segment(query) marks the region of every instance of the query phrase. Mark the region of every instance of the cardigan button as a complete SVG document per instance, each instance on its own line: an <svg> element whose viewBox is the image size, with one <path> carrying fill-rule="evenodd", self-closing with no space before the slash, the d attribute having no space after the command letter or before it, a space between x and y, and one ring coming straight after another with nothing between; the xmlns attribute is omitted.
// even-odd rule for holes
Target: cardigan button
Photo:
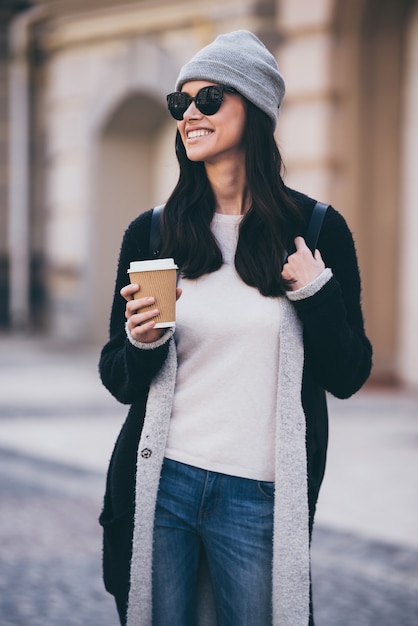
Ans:
<svg viewBox="0 0 418 626"><path fill-rule="evenodd" d="M152 454L152 450L151 450L148 448L144 448L140 453L142 457L146 459L150 458Z"/></svg>

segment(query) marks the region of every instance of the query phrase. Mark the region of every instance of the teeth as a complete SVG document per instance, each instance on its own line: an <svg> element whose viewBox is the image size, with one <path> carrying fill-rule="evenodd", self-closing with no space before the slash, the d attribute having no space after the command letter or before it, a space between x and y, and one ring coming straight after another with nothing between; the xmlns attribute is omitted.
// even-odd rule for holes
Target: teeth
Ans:
<svg viewBox="0 0 418 626"><path fill-rule="evenodd" d="M187 135L188 138L191 139L203 136L209 135L213 132L209 130L195 130L193 131L189 131Z"/></svg>

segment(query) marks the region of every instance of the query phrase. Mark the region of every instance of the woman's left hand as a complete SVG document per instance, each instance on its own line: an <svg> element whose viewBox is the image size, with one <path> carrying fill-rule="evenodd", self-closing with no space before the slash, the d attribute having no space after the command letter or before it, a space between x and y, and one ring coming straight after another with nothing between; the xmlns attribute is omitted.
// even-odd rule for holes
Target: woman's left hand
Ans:
<svg viewBox="0 0 418 626"><path fill-rule="evenodd" d="M325 265L318 249L315 250L315 255L314 257L302 237L298 236L294 240L296 248L296 252L290 255L284 265L281 277L287 281L291 281L289 287L290 291L295 291L305 286L311 282L321 274L325 268Z"/></svg>

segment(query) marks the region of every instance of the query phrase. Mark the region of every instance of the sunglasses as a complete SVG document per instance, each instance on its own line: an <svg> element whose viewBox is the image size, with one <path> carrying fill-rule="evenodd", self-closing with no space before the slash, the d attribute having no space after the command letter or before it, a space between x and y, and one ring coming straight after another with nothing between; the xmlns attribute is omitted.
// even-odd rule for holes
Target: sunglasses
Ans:
<svg viewBox="0 0 418 626"><path fill-rule="evenodd" d="M213 85L204 87L198 91L194 98L184 92L173 92L167 96L167 101L168 109L174 119L181 121L184 114L194 100L196 108L204 115L209 116L214 115L220 108L224 97L224 93L230 93L237 94L238 92L233 88L223 85Z"/></svg>

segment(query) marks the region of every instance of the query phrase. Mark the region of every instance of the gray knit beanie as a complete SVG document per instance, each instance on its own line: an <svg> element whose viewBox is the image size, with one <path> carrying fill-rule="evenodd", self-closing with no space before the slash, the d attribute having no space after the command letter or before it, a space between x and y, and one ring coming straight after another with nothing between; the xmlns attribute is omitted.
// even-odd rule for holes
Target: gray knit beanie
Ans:
<svg viewBox="0 0 418 626"><path fill-rule="evenodd" d="M274 130L277 121L278 111L285 93L285 84L274 57L256 35L246 30L238 30L227 34L220 35L210 44L203 48L187 63L182 67L176 82L176 90L180 90L184 83L196 80L204 80L229 86L234 88L243 96L267 114L271 120Z"/></svg>

